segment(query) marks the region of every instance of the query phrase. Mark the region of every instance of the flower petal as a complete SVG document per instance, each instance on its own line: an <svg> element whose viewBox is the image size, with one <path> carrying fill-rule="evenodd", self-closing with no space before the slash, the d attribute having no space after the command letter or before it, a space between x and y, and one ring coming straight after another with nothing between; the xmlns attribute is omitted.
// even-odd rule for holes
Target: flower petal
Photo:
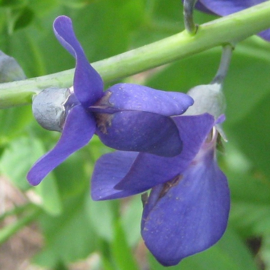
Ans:
<svg viewBox="0 0 270 270"><path fill-rule="evenodd" d="M31 185L35 185L39 184L44 177L51 171L61 163L70 155L82 147L87 144L92 137L94 133L96 128L96 124L94 118L91 114L87 113L81 105L77 105L71 109L66 119L64 127L63 132L60 139L54 148L49 152L38 160L34 165L29 172L27 176L28 180Z"/></svg>
<svg viewBox="0 0 270 270"><path fill-rule="evenodd" d="M140 85L120 83L113 86L106 91L107 98L110 105L120 110L129 110L150 112L160 114L166 116L179 115L185 112L189 106L193 105L193 99L186 94L177 92L168 92L154 89L144 86Z"/></svg>
<svg viewBox="0 0 270 270"><path fill-rule="evenodd" d="M182 150L182 142L177 128L173 120L169 117L154 113L138 111L123 111L112 114L97 114L97 122L98 128L96 132L104 144L115 149L125 151L130 151L145 152L161 156L169 157L178 155Z"/></svg>
<svg viewBox="0 0 270 270"><path fill-rule="evenodd" d="M196 3L195 8L203 12L215 14L221 16L226 16L231 14L253 6L264 2L268 0L200 0ZM268 41L270 41L270 29L267 29L267 30L260 32L258 35L264 39Z"/></svg>
<svg viewBox="0 0 270 270"><path fill-rule="evenodd" d="M114 189L114 187L127 173L130 169L134 161L139 154L135 152L126 152L116 151L116 152L103 155L96 163L95 166L91 181L91 195L93 200L105 200L125 197L135 194L132 190L125 191L119 190Z"/></svg>
<svg viewBox="0 0 270 270"><path fill-rule="evenodd" d="M93 104L99 99L103 96L103 82L100 76L97 72L89 63L82 48L75 35L73 30L72 23L71 19L65 16L59 16L54 22L54 31L56 36L58 40L61 44L76 60L76 66L74 78L74 91L77 98L84 107L88 107Z"/></svg>
<svg viewBox="0 0 270 270"><path fill-rule="evenodd" d="M197 9L201 11L209 14L213 14L214 16L214 13L205 7L200 1L200 0L196 2L195 7ZM184 0L181 1L183 2Z"/></svg>
<svg viewBox="0 0 270 270"><path fill-rule="evenodd" d="M266 29L268 30L265 30L259 33L258 35L264 39L268 41L270 41L270 29Z"/></svg>
<svg viewBox="0 0 270 270"><path fill-rule="evenodd" d="M142 235L146 245L160 263L166 266L178 264L183 258L204 250L216 243L221 237L226 229L230 206L230 196L226 177L218 167L216 162L213 157L212 153L203 161L192 165L182 174L182 179L176 185L171 187L164 185L162 193L160 193L160 187L153 190L144 209L142 223ZM166 188L168 189L166 194Z"/></svg>
<svg viewBox="0 0 270 270"><path fill-rule="evenodd" d="M171 118L176 122L183 144L183 150L179 156L167 158L144 153L139 154L132 166L126 175L115 187L116 189L125 190L135 190L137 193L142 192L159 184L164 183L174 178L185 170L196 155L207 137L214 124L214 117L208 114L202 114L204 115L192 116L180 116Z"/></svg>
<svg viewBox="0 0 270 270"><path fill-rule="evenodd" d="M226 16L228 15L242 10L253 6L264 2L267 0L219 0L199 0L205 7L214 13L221 16Z"/></svg>

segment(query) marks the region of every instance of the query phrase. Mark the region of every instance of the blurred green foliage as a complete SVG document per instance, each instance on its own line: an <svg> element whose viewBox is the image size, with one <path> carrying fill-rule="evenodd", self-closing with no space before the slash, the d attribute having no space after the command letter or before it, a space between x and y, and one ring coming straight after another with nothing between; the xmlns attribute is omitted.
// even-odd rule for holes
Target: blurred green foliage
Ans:
<svg viewBox="0 0 270 270"><path fill-rule="evenodd" d="M70 263L92 256L96 260L91 269L118 270L135 269L163 269L151 255L144 257L145 252L140 235L140 222L142 207L139 196L119 201L93 202L90 197L90 179L95 161L103 154L111 151L94 138L88 146L73 155L46 178L40 186L33 188L28 185L26 178L27 172L36 159L53 146L59 137L57 133L42 130L33 118L30 107L20 107L0 111L0 170L2 175L7 177L13 185L23 192L33 189L41 200L37 206L42 211L34 220L38 222L45 243L41 252L34 257L33 262L50 269L63 269ZM171 269L202 270L216 269L257 270L263 261L265 269L270 269L270 154L270 109L270 44L256 37L252 37L236 46L231 65L224 86L227 103L225 130L230 142L225 144L225 154L220 155L220 165L228 177L232 196L232 203L229 227L223 238L218 244L206 251L186 259L178 266L171 267ZM1 0L0 5L0 49L18 61L29 78L65 70L74 66L74 60L59 44L54 36L52 29L53 20L59 15L67 15L72 18L77 36L84 48L90 62L100 60L152 42L183 30L182 6L179 0L51 0ZM142 83L158 89L187 92L193 86L209 83L215 74L221 56L221 48L215 48L208 51L171 64L140 75L124 79L137 83ZM207 22L215 17L195 12L196 22ZM259 239L260 245L256 252L247 245L253 239Z"/></svg>

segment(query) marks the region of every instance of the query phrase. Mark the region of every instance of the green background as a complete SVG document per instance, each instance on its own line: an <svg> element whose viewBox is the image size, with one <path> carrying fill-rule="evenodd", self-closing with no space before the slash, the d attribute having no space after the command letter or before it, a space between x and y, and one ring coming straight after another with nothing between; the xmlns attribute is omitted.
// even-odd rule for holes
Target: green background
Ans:
<svg viewBox="0 0 270 270"><path fill-rule="evenodd" d="M31 202L14 214L18 217L18 224L13 224L0 228L0 239L2 243L31 220L37 224L45 242L42 249L32 258L32 262L47 269L68 269L68 264L88 258L94 258L94 263L89 269L119 270L134 269L164 269L143 247L140 231L140 222L142 207L139 195L122 200L95 202L90 199L90 179L95 161L103 154L112 151L101 144L96 136L86 147L73 155L56 169L37 188L30 187L26 179L26 175L31 166L40 156L53 147L59 137L58 133L43 130L35 121L32 115L30 106L0 110L0 173L24 194L33 189L41 200L41 204ZM226 121L224 126L229 142L224 144L225 152L219 155L219 163L228 178L231 191L232 203L228 229L222 239L214 246L208 250L185 259L178 265L168 269L198 270L223 269L240 270L270 269L270 106L270 44L257 37L251 37L236 46L228 74L224 84L224 92L227 100ZM53 34L52 25L55 18L60 15L68 15L73 21L75 32L91 63L161 39L183 30L182 5L179 0L48 0L1 0L0 5L0 50L15 58L21 66L28 78L54 73L74 67L74 60L59 44ZM165 66L124 79L123 81L147 85L157 89L186 92L193 86L209 83L215 74L220 60L221 48L214 48L208 51ZM201 23L214 19L215 17L195 12L196 22ZM7 212L0 217L0 223L6 218Z"/></svg>

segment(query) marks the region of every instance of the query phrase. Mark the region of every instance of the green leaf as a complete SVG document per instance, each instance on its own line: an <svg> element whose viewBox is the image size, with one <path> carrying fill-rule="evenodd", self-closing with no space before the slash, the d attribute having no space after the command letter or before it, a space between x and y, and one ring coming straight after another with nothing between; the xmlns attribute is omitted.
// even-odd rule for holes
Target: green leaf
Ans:
<svg viewBox="0 0 270 270"><path fill-rule="evenodd" d="M56 217L45 215L39 220L45 237L45 245L43 250L35 257L34 261L40 265L52 268L60 261L66 263L72 262L77 260L86 258L89 254L95 250L96 244L96 235L87 217L88 211L86 205L89 203L86 201L90 200L88 190L76 197L73 197L64 203L63 211L61 215Z"/></svg>
<svg viewBox="0 0 270 270"><path fill-rule="evenodd" d="M270 204L270 183L266 177L261 173L255 169L252 163L239 149L239 147L230 140L230 142L225 144L225 151L226 155L220 156L221 164L226 175L228 179L231 192L231 197L234 203L240 202L253 203L257 205L260 204Z"/></svg>
<svg viewBox="0 0 270 270"><path fill-rule="evenodd" d="M74 27L76 35L84 48L90 62L91 62L112 56L127 50L129 34L128 27L129 18L125 12L125 8L126 4L123 2L119 4L115 4L114 1L106 0L93 3L87 6L79 12L75 13L73 17Z"/></svg>
<svg viewBox="0 0 270 270"><path fill-rule="evenodd" d="M3 174L7 176L13 184L22 190L27 190L31 187L26 180L26 176L28 172L31 167L36 161L41 156L46 152L42 143L42 142L34 138L24 137L20 137L19 139L12 141L8 147L4 151L2 156L0 160L0 168ZM61 213L61 203L54 177L51 173L39 186L35 187L35 189L40 196L41 200L41 204L44 209L49 213L55 215Z"/></svg>
<svg viewBox="0 0 270 270"><path fill-rule="evenodd" d="M115 223L114 230L114 239L112 243L112 251L113 257L119 269L120 270L127 270L125 269L134 270L139 270L139 268L134 258L133 253L131 249L128 245L128 243L126 239L126 236L123 230L120 222L119 221Z"/></svg>
<svg viewBox="0 0 270 270"><path fill-rule="evenodd" d="M221 240L215 245L209 249L200 253L191 256L182 260L179 265L168 268L174 270L183 270L181 269L190 270L207 270L211 269L226 270L258 270L249 251L243 243L237 234L236 234L231 230L227 230L227 231ZM164 269L151 255L149 258L151 269L160 270Z"/></svg>
<svg viewBox="0 0 270 270"><path fill-rule="evenodd" d="M34 17L34 13L30 8L26 7L20 12L20 14L18 18L17 18L14 26L14 30L19 30L17 29L23 28L27 26L32 22Z"/></svg>
<svg viewBox="0 0 270 270"><path fill-rule="evenodd" d="M17 8L22 6L26 5L27 1L28 0L1 0L0 2L0 6L7 7Z"/></svg>
<svg viewBox="0 0 270 270"><path fill-rule="evenodd" d="M269 106L270 108L270 93L260 100L261 101L256 104L242 120L232 125L228 125L228 130L231 135L236 141L239 147L247 157L253 163L256 168L263 171L264 174L270 176L269 156L270 142L269 138L270 130L270 125L268 124L270 121ZM268 84L270 88L270 81ZM268 83L264 82L266 84Z"/></svg>
<svg viewBox="0 0 270 270"><path fill-rule="evenodd" d="M221 55L221 49L212 49L208 51L174 63L170 65L166 66L162 68L151 76L147 81L147 85L154 88L159 89L170 91L174 91L187 92L191 88L197 85L204 84L208 84L213 78L218 67L219 59ZM193 68L196 67L196 69Z"/></svg>
<svg viewBox="0 0 270 270"><path fill-rule="evenodd" d="M43 75L47 72L46 71L43 48L40 47L38 43L42 37L43 28L38 35L32 25L25 30L25 28L15 32L14 34L10 36L8 40L9 44L9 54L16 58L21 65L28 78L29 77L33 77ZM48 46L49 39L48 37L46 43Z"/></svg>
<svg viewBox="0 0 270 270"><path fill-rule="evenodd" d="M236 202L232 204L232 210L230 216L231 223L233 227L237 230L242 237L256 237L260 236L264 234L270 234L270 215L269 204L257 204L245 202Z"/></svg>
<svg viewBox="0 0 270 270"><path fill-rule="evenodd" d="M269 269L270 265L270 237L269 235L265 235L262 240L262 245L260 249L260 253L259 254L263 261L263 265L265 266L265 269Z"/></svg>
<svg viewBox="0 0 270 270"><path fill-rule="evenodd" d="M97 201L99 202L89 200L88 211L88 215L89 221L99 236L103 238L109 242L111 242L113 238L113 234L114 215L113 211L112 201Z"/></svg>
<svg viewBox="0 0 270 270"><path fill-rule="evenodd" d="M29 106L23 106L25 107L11 108L3 110L0 111L0 121L1 125L0 134L0 145L8 142L12 139L21 134L24 130L26 125L28 125L31 121L33 119L31 109Z"/></svg>
<svg viewBox="0 0 270 270"><path fill-rule="evenodd" d="M87 5L88 5L96 0L86 0L88 1L84 0L62 0L61 3L62 4L67 6L68 7L76 9L83 8Z"/></svg>
<svg viewBox="0 0 270 270"><path fill-rule="evenodd" d="M160 0L150 0L146 5L146 11L151 17L152 23L158 22L165 23L165 24L169 22L172 24L178 24L178 27L183 29L184 27L183 18L181 10L182 8L182 4L180 1L176 0L171 0L169 6L166 1Z"/></svg>
<svg viewBox="0 0 270 270"><path fill-rule="evenodd" d="M62 204L57 185L56 184L55 178L53 174L50 174L50 175L46 177L46 179L39 184L39 185L34 188L38 195L41 197L42 201L41 203L44 210L48 212L49 214L54 215L58 215L61 213L62 209Z"/></svg>
<svg viewBox="0 0 270 270"><path fill-rule="evenodd" d="M43 153L40 142L35 140L29 140L31 138L21 137L13 141L12 141L4 151L2 156L0 160L0 168L2 173L7 176L14 185L18 187L22 190L26 190L30 188L30 186L27 181L26 178L27 173L30 168L34 163L36 159L40 157L40 153Z"/></svg>
<svg viewBox="0 0 270 270"><path fill-rule="evenodd" d="M42 18L43 16L52 15L55 11L60 5L59 0L38 0L40 1L33 0L29 0L29 6L33 11L36 16L36 18Z"/></svg>
<svg viewBox="0 0 270 270"><path fill-rule="evenodd" d="M121 223L127 237L128 245L133 246L138 243L138 242L141 238L140 229L140 227L142 216L143 207L140 195L133 196L126 204L125 210L122 214Z"/></svg>
<svg viewBox="0 0 270 270"><path fill-rule="evenodd" d="M61 196L63 200L71 197L76 196L86 190L89 190L89 185L92 168L92 163L85 150L86 149L81 149L70 156L61 164L56 168L55 168L53 172L57 181L58 186L61 193ZM90 167L88 171L88 166Z"/></svg>
<svg viewBox="0 0 270 270"><path fill-rule="evenodd" d="M28 77L32 77L60 71L74 67L75 63L73 57L66 52L58 42L53 33L52 25L57 14L64 14L72 18L76 35L81 43L88 58L91 63L98 60L126 51L128 49L131 32L135 27L141 23L141 16L143 16L143 1L122 1L117 2L108 0L84 2L84 8L72 9L66 7L66 2L62 5L56 5L50 0L47 7L43 8L45 0L41 1L35 1L33 5L29 6L35 13L35 17L27 29L23 29L15 32L0 44L3 48L7 48L6 52L16 58L22 65ZM41 10L47 10L49 6L49 10L43 14Z"/></svg>

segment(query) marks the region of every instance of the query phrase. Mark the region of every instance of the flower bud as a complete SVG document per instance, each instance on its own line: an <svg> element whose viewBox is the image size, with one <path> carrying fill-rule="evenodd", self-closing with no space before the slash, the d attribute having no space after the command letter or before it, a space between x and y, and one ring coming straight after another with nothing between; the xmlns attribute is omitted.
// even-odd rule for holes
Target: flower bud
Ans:
<svg viewBox="0 0 270 270"><path fill-rule="evenodd" d="M217 119L220 115L224 114L225 108L226 107L224 94L222 93L221 84L217 83L213 83L213 84L204 85L200 85L193 88L189 90L187 94L190 96L194 99L194 105L189 107L187 111L186 110L185 115L197 115L205 113L208 113L212 115Z"/></svg>
<svg viewBox="0 0 270 270"><path fill-rule="evenodd" d="M59 88L51 87L43 90L35 96L33 100L32 109L34 116L39 124L44 128L49 130L61 132L64 124L67 112L68 111L65 105L67 104L71 97L72 93L69 88Z"/></svg>

